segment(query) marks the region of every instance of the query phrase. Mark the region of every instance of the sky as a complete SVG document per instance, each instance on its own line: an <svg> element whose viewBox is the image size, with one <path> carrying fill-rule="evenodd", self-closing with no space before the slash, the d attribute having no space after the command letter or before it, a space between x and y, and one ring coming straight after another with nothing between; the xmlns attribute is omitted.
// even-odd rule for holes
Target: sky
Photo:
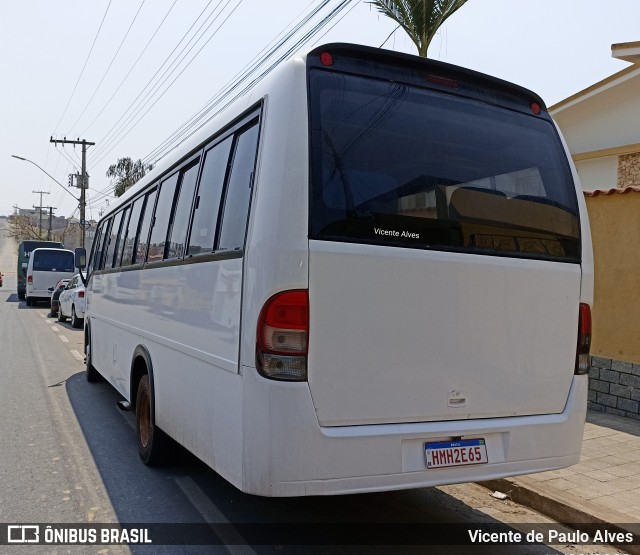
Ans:
<svg viewBox="0 0 640 555"><path fill-rule="evenodd" d="M41 204L54 207L56 216L78 216L79 189L67 187L69 174L80 170L81 147L54 145L49 138L94 142L87 150L87 164L90 181L87 196L87 219L97 219L112 199L112 181L105 175L108 167L122 157L145 160L169 136L195 114L243 69L264 57L265 49L314 9L327 3L294 37L299 38L339 5L346 4L331 22L304 44L303 48L330 42L350 42L410 53L417 51L403 31L364 0L111 0L3 0L0 41L0 215L11 215L15 207L28 208ZM511 81L537 92L550 106L629 66L611 57L611 44L640 41L640 0L470 0L442 26L429 48L428 57L469 68ZM32 162L14 159L15 154Z"/></svg>

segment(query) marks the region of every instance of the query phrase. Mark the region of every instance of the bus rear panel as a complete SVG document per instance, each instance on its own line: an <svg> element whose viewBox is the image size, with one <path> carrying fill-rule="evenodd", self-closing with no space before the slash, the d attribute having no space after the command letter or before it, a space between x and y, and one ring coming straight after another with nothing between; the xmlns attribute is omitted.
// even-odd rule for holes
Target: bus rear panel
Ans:
<svg viewBox="0 0 640 555"><path fill-rule="evenodd" d="M256 381L256 398L268 398L270 418L257 425L257 434L270 438L271 448L245 461L252 470L262 455L270 460L269 476L258 473L263 493L282 495L349 493L482 480L563 467L578 462L586 408L587 380L576 347L581 306L588 315L593 277L590 236L580 186L561 138L541 99L530 91L472 71L414 57L343 45L331 45L311 51L306 60L308 111L308 192L306 213L281 209L276 231L255 227L248 241L277 237L270 256L278 269L272 279L256 280L264 298L258 319L256 370L272 383ZM285 233L300 234L298 219L305 222L307 256L301 272ZM277 210L258 188L254 217ZM297 200L299 182L284 182L288 195ZM271 161L263 156L261 187ZM261 444L250 430L247 445ZM251 381L254 368L246 368L245 379Z"/></svg>

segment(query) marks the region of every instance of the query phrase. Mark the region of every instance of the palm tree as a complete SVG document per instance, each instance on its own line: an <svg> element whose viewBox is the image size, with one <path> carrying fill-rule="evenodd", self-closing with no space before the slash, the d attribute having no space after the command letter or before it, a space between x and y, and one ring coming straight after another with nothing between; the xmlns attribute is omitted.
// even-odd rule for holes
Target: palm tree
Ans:
<svg viewBox="0 0 640 555"><path fill-rule="evenodd" d="M372 0L370 3L377 7L380 12L397 22L407 33L418 49L419 56L426 57L429 44L444 21L465 4L467 0Z"/></svg>
<svg viewBox="0 0 640 555"><path fill-rule="evenodd" d="M130 187L143 177L150 168L145 166L140 159L134 162L132 158L119 158L117 163L110 166L106 173L107 177L115 178L115 184L114 193L116 197L120 196Z"/></svg>

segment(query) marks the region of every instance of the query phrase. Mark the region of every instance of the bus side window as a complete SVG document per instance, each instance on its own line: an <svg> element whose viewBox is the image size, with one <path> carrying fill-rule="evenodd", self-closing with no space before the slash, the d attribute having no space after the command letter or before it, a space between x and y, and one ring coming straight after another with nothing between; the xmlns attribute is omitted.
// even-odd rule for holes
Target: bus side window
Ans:
<svg viewBox="0 0 640 555"><path fill-rule="evenodd" d="M98 227L95 234L90 257L89 258L89 263L87 269L87 275L91 274L97 267L96 262L101 256L101 241L103 229L106 225L104 223Z"/></svg>
<svg viewBox="0 0 640 555"><path fill-rule="evenodd" d="M162 182L156 206L149 244L147 259L148 263L164 259L170 220L179 173L177 172Z"/></svg>
<svg viewBox="0 0 640 555"><path fill-rule="evenodd" d="M108 247L110 239L110 235L111 225L113 221L113 217L103 223L104 231L101 243L101 247L96 259L95 264L95 269L100 270L104 268L105 262L105 253Z"/></svg>
<svg viewBox="0 0 640 555"><path fill-rule="evenodd" d="M218 242L218 250L225 250L230 251L241 250L244 246L248 214L251 195L252 179L256 159L259 128L257 123L237 137L231 170L226 190L220 234Z"/></svg>
<svg viewBox="0 0 640 555"><path fill-rule="evenodd" d="M147 194L145 200L144 213L134 248L135 257L133 263L144 263L147 251L149 235L155 203L157 195L157 188L155 188Z"/></svg>
<svg viewBox="0 0 640 555"><path fill-rule="evenodd" d="M123 233L123 249L121 262L120 266L128 266L132 264L134 243L138 230L141 213L144 201L144 197L140 197L135 201L131 210L131 214L127 228L126 233Z"/></svg>
<svg viewBox="0 0 640 555"><path fill-rule="evenodd" d="M178 193L177 201L174 203L175 207L172 224L170 228L166 258L183 258L185 251L187 233L199 167L199 159L180 171L181 178L181 182Z"/></svg>
<svg viewBox="0 0 640 555"><path fill-rule="evenodd" d="M118 238L114 260L114 267L118 267L121 265L124 241L126 236L128 226L131 212L131 205L129 205L124 208L121 226L119 233Z"/></svg>
<svg viewBox="0 0 640 555"><path fill-rule="evenodd" d="M123 213L122 209L114 216L109 236L109 240L103 264L104 269L112 268L117 244L118 240L118 236L121 224Z"/></svg>
<svg viewBox="0 0 640 555"><path fill-rule="evenodd" d="M213 250L222 191L226 174L233 137L232 135L206 152L206 153L196 198L196 202L189 240L188 254L192 255L211 252Z"/></svg>

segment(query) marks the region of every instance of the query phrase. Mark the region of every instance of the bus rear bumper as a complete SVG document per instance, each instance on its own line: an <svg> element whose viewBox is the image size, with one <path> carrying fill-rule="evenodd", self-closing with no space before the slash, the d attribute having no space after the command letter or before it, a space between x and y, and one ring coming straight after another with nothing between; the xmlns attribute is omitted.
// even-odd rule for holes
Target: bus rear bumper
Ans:
<svg viewBox="0 0 640 555"><path fill-rule="evenodd" d="M563 468L579 462L586 414L588 376L575 376L564 411L557 414L436 422L320 428L315 417L315 429L304 425L303 418L283 425L282 421L269 423L268 467L269 477L265 475L265 466L259 470L251 464L255 457L245 447L245 470L251 471L243 476L243 490L260 495L280 496L333 495L407 489L486 480ZM426 442L447 441L460 437L467 439L482 439L486 442L488 463L430 469L425 468L425 446Z"/></svg>

